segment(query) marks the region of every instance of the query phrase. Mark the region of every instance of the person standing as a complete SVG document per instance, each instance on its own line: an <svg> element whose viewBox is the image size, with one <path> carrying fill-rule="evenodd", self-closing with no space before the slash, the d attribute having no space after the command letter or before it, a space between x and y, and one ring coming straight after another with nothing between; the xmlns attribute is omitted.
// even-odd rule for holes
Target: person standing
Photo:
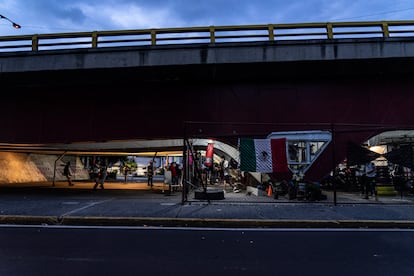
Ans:
<svg viewBox="0 0 414 276"><path fill-rule="evenodd" d="M66 176L66 177L68 181L69 186L74 186L74 185L71 180L71 176L72 176L70 168L70 161L68 161L65 166L64 169L63 175Z"/></svg>
<svg viewBox="0 0 414 276"><path fill-rule="evenodd" d="M179 175L178 184L181 186L183 186L184 169L184 165L183 164L179 164L178 166L179 172L180 170Z"/></svg>
<svg viewBox="0 0 414 276"><path fill-rule="evenodd" d="M375 186L376 169L375 164L372 162L370 162L366 164L365 169L365 173L366 177L365 182L366 182L365 193L365 199L368 199L368 194L372 195L376 195L376 184Z"/></svg>
<svg viewBox="0 0 414 276"><path fill-rule="evenodd" d="M104 189L104 183L106 179L107 175L107 161L105 160L100 167L100 188L103 189Z"/></svg>
<svg viewBox="0 0 414 276"><path fill-rule="evenodd" d="M170 194L173 190L173 187L176 187L178 181L177 180L177 171L176 162L172 162L170 167L171 175L172 178L170 188L169 186Z"/></svg>
<svg viewBox="0 0 414 276"><path fill-rule="evenodd" d="M182 164L178 164L177 162L176 167L176 176L177 174L176 180L177 178L176 183L177 186L182 186L182 171L183 169L181 165Z"/></svg>
<svg viewBox="0 0 414 276"><path fill-rule="evenodd" d="M124 164L124 168L123 166L124 174L124 181L126 184L128 179L128 175L130 171L130 170L129 166L125 163Z"/></svg>
<svg viewBox="0 0 414 276"><path fill-rule="evenodd" d="M228 167L229 165L228 161L226 160L224 154L222 157L221 155L220 170L220 178L222 185L223 183L223 189L225 193L226 191L226 182L228 181L229 177Z"/></svg>
<svg viewBox="0 0 414 276"><path fill-rule="evenodd" d="M92 171L92 173L95 184L93 188L95 191L98 185L99 185L100 169L98 164L96 162L93 166Z"/></svg>
<svg viewBox="0 0 414 276"><path fill-rule="evenodd" d="M153 179L154 169L153 162L155 161L151 160L150 160L148 165L147 168L147 181L148 181L147 185L151 187L152 189L153 187Z"/></svg>

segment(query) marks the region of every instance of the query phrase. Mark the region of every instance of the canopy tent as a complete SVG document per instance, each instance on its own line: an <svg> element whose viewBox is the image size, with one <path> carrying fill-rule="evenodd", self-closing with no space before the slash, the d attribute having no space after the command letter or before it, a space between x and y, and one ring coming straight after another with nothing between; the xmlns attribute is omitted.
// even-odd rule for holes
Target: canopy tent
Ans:
<svg viewBox="0 0 414 276"><path fill-rule="evenodd" d="M349 166L358 165L362 165L376 159L382 155L368 149L364 147L351 142L349 142L347 146L347 163Z"/></svg>
<svg viewBox="0 0 414 276"><path fill-rule="evenodd" d="M368 144L369 146L373 146L389 144L396 144L413 143L414 141L414 130L397 130L395 131L387 131L377 135L373 137L368 140Z"/></svg>
<svg viewBox="0 0 414 276"><path fill-rule="evenodd" d="M413 150L412 146L403 146L399 148L395 149L390 152L385 154L385 158L390 162L396 164L409 168L414 169L413 160Z"/></svg>
<svg viewBox="0 0 414 276"><path fill-rule="evenodd" d="M156 152L159 155L164 155L173 156L182 155L183 145L183 139L155 139L151 140L134 140L122 141L92 142L60 144L35 144L31 145L25 144L12 144L0 143L0 151L6 151L46 154L87 155L119 155L142 156L154 156ZM196 150L205 150L207 144L213 142L215 154L224 155L229 159L233 159L239 162L239 154L237 149L231 145L217 140L199 138L190 140L192 145Z"/></svg>

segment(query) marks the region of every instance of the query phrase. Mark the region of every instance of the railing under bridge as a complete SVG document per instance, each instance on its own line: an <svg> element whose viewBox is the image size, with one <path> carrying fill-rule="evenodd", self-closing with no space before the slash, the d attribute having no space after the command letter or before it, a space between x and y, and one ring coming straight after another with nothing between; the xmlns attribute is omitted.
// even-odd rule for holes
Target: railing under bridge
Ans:
<svg viewBox="0 0 414 276"><path fill-rule="evenodd" d="M386 21L364 22L339 22L317 23L277 24L226 26L214 26L179 28L168 28L133 30L103 31L43 34L0 37L0 52L36 51L56 49L95 48L130 46L144 46L203 43L243 42L297 40L314 39L329 40L345 38L381 38L406 37L414 37L414 21Z"/></svg>

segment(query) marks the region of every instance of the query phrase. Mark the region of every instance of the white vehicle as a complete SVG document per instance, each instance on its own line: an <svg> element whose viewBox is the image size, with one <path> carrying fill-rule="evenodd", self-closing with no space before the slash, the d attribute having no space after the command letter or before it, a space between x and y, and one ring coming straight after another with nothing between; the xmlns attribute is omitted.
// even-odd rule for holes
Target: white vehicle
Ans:
<svg viewBox="0 0 414 276"><path fill-rule="evenodd" d="M138 164L137 167L136 171L134 172L134 176L138 176L138 177L142 176L146 176L147 171L147 167L146 165Z"/></svg>

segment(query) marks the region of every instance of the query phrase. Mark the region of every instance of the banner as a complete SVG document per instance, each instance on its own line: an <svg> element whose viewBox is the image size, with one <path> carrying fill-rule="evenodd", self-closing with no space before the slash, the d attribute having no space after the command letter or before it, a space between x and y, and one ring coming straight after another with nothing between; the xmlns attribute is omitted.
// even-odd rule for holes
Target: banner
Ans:
<svg viewBox="0 0 414 276"><path fill-rule="evenodd" d="M250 172L260 172L264 173L281 172L287 172L288 168L286 152L286 138L276 139L258 139L240 138L240 170Z"/></svg>
<svg viewBox="0 0 414 276"><path fill-rule="evenodd" d="M214 144L212 143L208 143L206 151L205 161L204 165L207 167L211 167L213 164L213 158L214 148Z"/></svg>

